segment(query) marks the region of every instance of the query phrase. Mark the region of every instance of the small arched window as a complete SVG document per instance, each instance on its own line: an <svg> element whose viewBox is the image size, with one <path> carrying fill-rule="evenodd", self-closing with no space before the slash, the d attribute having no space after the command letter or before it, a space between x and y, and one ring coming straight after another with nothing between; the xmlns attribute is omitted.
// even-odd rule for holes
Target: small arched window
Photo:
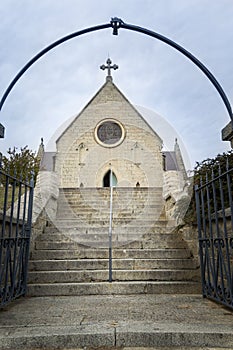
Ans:
<svg viewBox="0 0 233 350"><path fill-rule="evenodd" d="M103 187L110 187L111 183L113 187L116 187L117 185L117 178L115 174L110 170L108 170L104 176L103 179ZM112 174L112 179L111 177Z"/></svg>

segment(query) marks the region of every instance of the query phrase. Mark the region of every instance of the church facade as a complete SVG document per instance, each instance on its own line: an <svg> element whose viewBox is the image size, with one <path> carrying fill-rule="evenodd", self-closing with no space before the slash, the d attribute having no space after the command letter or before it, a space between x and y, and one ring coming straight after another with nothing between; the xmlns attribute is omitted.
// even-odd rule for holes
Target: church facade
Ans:
<svg viewBox="0 0 233 350"><path fill-rule="evenodd" d="M108 187L110 183L110 174L112 171L112 180L114 186L121 187L133 187L137 186L148 187L158 187L162 186L162 174L163 160L161 151L162 147L162 141L159 136L155 133L142 117L128 101L110 79L103 86L90 102L63 133L57 141L57 152L55 160L55 172L59 175L61 187Z"/></svg>
<svg viewBox="0 0 233 350"><path fill-rule="evenodd" d="M44 153L42 157L41 170L54 171L58 177L59 188L86 188L109 187L111 184L116 187L157 187L164 188L164 193L178 191L184 186L185 178L185 169L181 153L177 141L173 152L162 152L163 141L160 137L122 93L113 82L110 70L111 66L108 59L108 73L105 83L85 107L62 133L56 142L56 153Z"/></svg>

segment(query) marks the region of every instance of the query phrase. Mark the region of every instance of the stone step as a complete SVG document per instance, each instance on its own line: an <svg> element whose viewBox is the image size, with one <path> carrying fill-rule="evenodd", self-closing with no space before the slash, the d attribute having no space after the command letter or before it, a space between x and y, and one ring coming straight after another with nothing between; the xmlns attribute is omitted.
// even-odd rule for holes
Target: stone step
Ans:
<svg viewBox="0 0 233 350"><path fill-rule="evenodd" d="M125 196L127 197L121 196L117 197L113 196L113 206L121 207L125 207L128 203L129 207L146 206L149 204L154 205L152 204L160 205L164 203L163 199L161 195L151 194L153 195L148 195L140 197L134 196ZM104 197L99 196L95 196L92 194L84 197L80 197L75 195L65 196L59 196L58 201L59 204L65 204L63 205L72 204L79 204L83 206L90 206L94 205L98 203L102 206L105 207L110 205L110 197L109 193L108 196Z"/></svg>
<svg viewBox="0 0 233 350"><path fill-rule="evenodd" d="M230 311L207 300L203 300L200 294L184 295L185 284L176 287L181 293L174 293L175 288L168 285L145 284L139 285L132 284L127 289L120 283L100 284L95 284L78 286L70 285L69 289L62 286L58 289L68 294L55 297L48 297L28 298L15 302L14 306L5 308L1 314L0 350L5 350L68 349L79 350L84 349L117 350L233 350L232 315ZM169 294L159 293L160 289L167 289ZM43 290L43 284L36 288L37 293ZM132 295L125 295L132 290L139 292ZM105 291L109 295L104 295L101 291ZM124 293L120 294L122 288ZM86 296L88 290L90 295ZM195 286L190 286L195 290Z"/></svg>
<svg viewBox="0 0 233 350"><path fill-rule="evenodd" d="M170 248L177 249L187 248L185 242L181 241L176 242L175 240L165 241L157 241L159 242L151 241L141 241L137 240L133 241L127 240L118 241L113 239L112 244L113 249L119 247L124 247L140 249L146 248L157 249L162 249L162 248L166 249ZM101 240L91 241L92 240L79 242L78 241L68 242L55 242L39 241L35 243L35 248L40 250L47 249L55 250L74 249L75 246L78 250L81 247L107 248L108 248L109 244L108 239L106 235L106 240L102 241Z"/></svg>
<svg viewBox="0 0 233 350"><path fill-rule="evenodd" d="M80 259L70 260L31 260L29 263L29 267L30 271L55 271L78 270L97 270L108 269L109 265L109 259ZM131 259L112 259L112 268L118 270L122 269L123 270L127 268L129 270L136 270L169 269L173 270L176 269L193 269L195 262L191 259ZM197 261L196 264L197 267Z"/></svg>
<svg viewBox="0 0 233 350"><path fill-rule="evenodd" d="M43 235L48 236L57 233L58 235L62 235L66 236L74 234L98 234L98 235L103 233L108 234L109 230L109 225L104 226L104 225L98 227L85 224L82 222L78 222L72 223L72 222L65 224L62 222L54 222L55 227L45 227ZM175 227L165 226L134 226L121 225L117 226L113 225L112 230L113 234L126 234L135 233L141 236L143 232L144 234L171 234Z"/></svg>
<svg viewBox="0 0 233 350"><path fill-rule="evenodd" d="M45 284L28 284L28 296L66 296L91 295L120 295L153 294L201 294L201 286L199 282L181 281L169 282L165 281L161 282L151 281L131 281L127 282L111 282L113 283L105 282L79 283L67 283Z"/></svg>
<svg viewBox="0 0 233 350"><path fill-rule="evenodd" d="M60 189L60 194L63 195L70 195L68 194L74 195L78 195L82 196L86 194L86 193L90 193L93 195L100 195L109 194L110 192L110 188L104 187L86 187L84 188L64 188ZM114 187L113 189L113 193L116 194L121 193L124 195L128 195L126 194L133 195L131 194L138 195L144 195L150 193L162 193L162 187Z"/></svg>
<svg viewBox="0 0 233 350"><path fill-rule="evenodd" d="M146 220L144 221L135 219L130 222L122 222L118 225L123 229L121 230L130 229L139 231L148 231L149 228L153 232L170 232L174 230L174 226L168 225L166 221L162 221L158 223L152 220ZM91 221L88 223L76 218L71 218L67 219L56 219L53 225L59 228L69 229L78 228L81 230L88 228L93 231L96 229L100 231L101 227L109 228L109 220L100 221L100 220L95 222ZM113 224L113 229L118 227L114 221ZM49 232L49 228L47 228L47 232Z"/></svg>
<svg viewBox="0 0 233 350"><path fill-rule="evenodd" d="M40 241L46 240L49 241L63 241L72 240L77 237L87 237L87 240L90 240L90 238L95 236L100 238L102 236L105 240L109 235L109 227L102 227L97 228L84 226L64 228L59 226L48 231L46 228L45 232L37 236L37 240ZM134 237L134 239L141 240L141 237L146 238L152 237L152 238L159 240L169 235L173 236L175 241L176 240L178 241L182 239L174 233L165 229L157 229L148 227L143 230L139 227L134 227L136 228L131 227L127 229L120 227L112 227L112 237L118 237L118 238L122 237L122 239L129 237Z"/></svg>
<svg viewBox="0 0 233 350"><path fill-rule="evenodd" d="M193 258L189 249L114 249L112 252L112 257L115 259L123 259L127 258L144 259L182 259ZM57 259L55 260L76 259L107 259L109 255L109 249L90 249L77 249L55 250L36 250L32 251L31 255L31 259L38 260L50 260Z"/></svg>
<svg viewBox="0 0 233 350"><path fill-rule="evenodd" d="M89 228L93 230L98 229L103 227L105 228L109 228L109 218L105 218L101 217L100 219L95 218L81 217L68 217L64 218L60 217L56 217L54 224L59 228L70 229L75 228L79 228L83 230L85 228ZM149 227L152 231L160 229L159 225L155 225L155 219L145 219L143 220L139 218L133 217L134 218L122 219L117 218L112 220L112 227L126 229L130 228L139 230L139 226L141 232L145 226L146 231ZM164 224L161 228L168 230Z"/></svg>
<svg viewBox="0 0 233 350"><path fill-rule="evenodd" d="M114 187L113 190L113 197L116 198L132 198L130 197L139 198L143 198L151 196L153 197L155 194L162 195L163 190L162 187L139 188L129 187ZM59 193L60 197L66 197L68 196L84 198L102 198L106 197L109 198L110 196L110 192L111 192L110 188L98 188L92 187L94 188L76 188L70 189L62 188Z"/></svg>
<svg viewBox="0 0 233 350"><path fill-rule="evenodd" d="M82 198L78 198L74 196L72 197L73 196L67 197L68 196L61 198L59 197L58 201L58 205L62 206L63 205L68 207L69 206L79 206L85 209L85 207L88 208L97 208L96 210L98 210L98 208L96 204L99 204L102 208L110 207L110 199L104 200L100 198L87 198L89 199ZM161 207L161 197L159 198L154 197L151 197L147 198L121 198L117 199L113 198L113 207L116 208L123 208L127 206L128 205L129 206L127 210L130 210L130 208L136 208L147 207L148 205L157 207L157 206Z"/></svg>
<svg viewBox="0 0 233 350"><path fill-rule="evenodd" d="M68 203L64 204L64 206L59 203L57 204L59 205L58 209L65 211L70 212L70 210L79 210L81 214L91 214L106 213L107 210L109 210L109 206L102 206L101 203L95 202L94 203L94 204L99 206L97 208L90 206L84 206L79 204L78 202L76 206L75 203ZM113 206L113 212L116 213L121 213L126 215L130 215L134 213L134 212L138 212L146 210L151 214L157 211L157 210L161 210L161 203L159 203L155 204L151 203L148 205L140 207L138 205L135 207L133 207L127 203L126 204L123 208L115 206Z"/></svg>
<svg viewBox="0 0 233 350"><path fill-rule="evenodd" d="M84 192L93 192L93 190L94 188L96 192L109 192L111 188L107 187L77 187L65 187L67 188L62 188L61 187L60 192L72 192L72 191L81 193ZM161 191L162 189L163 188L158 186L156 187L145 187L141 186L143 187L113 187L114 191L121 191L126 192L124 191L136 192L140 192L157 191Z"/></svg>
<svg viewBox="0 0 233 350"><path fill-rule="evenodd" d="M82 218L86 216L88 218L99 219L102 217L110 219L109 218L109 212L104 209L103 211L99 210L100 211L95 211L90 209L76 208L72 208L66 209L63 208L57 211L57 218L67 218L67 214L71 219L72 217L77 218ZM160 211L152 209L148 210L149 209L146 209L146 213L142 211L132 211L128 212L122 211L118 211L115 209L113 213L113 219L123 219L128 220L132 218L139 218L141 215L141 219L143 219L144 215L146 214L147 218L148 219L154 219L158 212L161 216ZM166 220L165 216L163 220Z"/></svg>
<svg viewBox="0 0 233 350"><path fill-rule="evenodd" d="M148 203L146 202L155 203L161 203L163 199L163 197L161 193L152 193L136 194L135 196L135 193L125 192L127 193L121 193L120 195L117 193L113 193L113 203L119 204L122 203ZM101 195L96 194L92 192L93 193L88 193L88 195L81 195L76 193L72 194L73 193L60 194L58 200L59 198L59 203L65 203L69 202L76 203L80 202L89 205L89 203L93 203L98 202L105 204L110 203L110 193L108 193Z"/></svg>
<svg viewBox="0 0 233 350"><path fill-rule="evenodd" d="M96 205L97 209L94 207L90 207L86 208L79 205L75 206L74 205L70 205L66 207L62 206L62 207L59 206L57 210L57 217L66 217L67 214L70 217L74 216L79 217L87 216L88 217L92 217L97 219L101 217L101 216L105 217L109 217L109 207L101 207L98 202ZM146 215L153 218L157 218L161 217L165 218L165 215L160 205L154 206L153 207L149 206L145 206L142 208L131 208L128 203L126 206L122 208L113 207L113 218L125 218L136 217ZM129 209L126 212L126 208Z"/></svg>
<svg viewBox="0 0 233 350"><path fill-rule="evenodd" d="M160 213L163 208L163 204L161 204L161 200L157 201L140 203L142 202L138 202L138 201L134 203L126 202L113 203L113 209L114 213L124 213L129 215L133 213L138 213L147 211L151 213L159 211ZM82 213L96 213L109 211L110 203L104 203L96 201L91 202L87 204L83 202L73 201L61 202L61 200L58 204L58 211L67 211L68 213L73 210L74 211L79 211Z"/></svg>
<svg viewBox="0 0 233 350"><path fill-rule="evenodd" d="M105 205L110 203L110 194L107 194L107 196L95 196L93 193L87 196L79 196L75 194L73 196L72 194L66 195L60 195L59 198L59 203L63 203L66 204L70 202L71 203L80 203L88 205L99 202L101 204ZM132 195L132 196L127 194L126 196L113 196L113 203L120 206L126 203L134 204L137 203L141 204L148 203L152 203L161 204L162 200L162 195L152 194L148 194L141 196L136 196Z"/></svg>
<svg viewBox="0 0 233 350"><path fill-rule="evenodd" d="M70 242L71 241L65 242L49 242L43 241L41 242L39 241L35 243L35 249L40 250L46 249L47 250L68 250L76 248L76 249L97 248L107 248L109 247L109 243L107 239L104 241L92 241L79 243L74 241ZM125 247L138 249L142 249L142 243L138 241L132 242L125 241L120 243L115 241L115 243L113 240L113 245L112 243L113 248L121 248Z"/></svg>
<svg viewBox="0 0 233 350"><path fill-rule="evenodd" d="M78 217L70 218L59 218L57 217L55 224L61 227L67 228L76 226L78 227L81 223L81 222L85 223L89 226L96 227L109 227L109 218L103 219L105 218L98 219L90 218L92 219L85 218L85 220L81 219L76 218ZM122 225L120 226L124 228L127 227L133 227L137 226L144 227L152 227L156 224L154 219L138 217L131 217L133 218L128 218L128 220L116 218L113 220L113 224L118 225ZM164 220L164 226L167 226L165 225L165 221ZM157 226L158 228L158 223Z"/></svg>
<svg viewBox="0 0 233 350"><path fill-rule="evenodd" d="M134 226L136 226L141 223L142 224L146 226L152 226L152 223L154 227L167 227L175 229L174 228L175 222L173 221L167 221L167 219L161 218L156 218L156 216L150 218L145 217L142 215L143 216L138 216L135 220L136 223L138 223ZM56 222L61 223L67 224L71 223L70 224L80 223L80 219L74 215L64 218L58 218L57 216ZM102 220L102 221L106 222L105 221L109 224L109 218L108 216L108 220ZM100 222L101 220L97 220L95 221ZM128 224L125 225L128 226Z"/></svg>
<svg viewBox="0 0 233 350"><path fill-rule="evenodd" d="M113 208L117 210L125 210L129 212L133 210L137 210L138 211L146 209L160 209L164 207L163 199L161 198L135 199L129 199L124 200L125 199L113 200ZM97 211L106 209L110 208L110 201L108 200L94 199L88 198L88 200L82 199L77 199L72 197L70 198L62 198L64 199L58 198L58 208L60 209L79 208L85 210L91 210Z"/></svg>
<svg viewBox="0 0 233 350"><path fill-rule="evenodd" d="M109 239L109 233L107 229L105 233L102 234L103 230L93 233L85 233L83 234L78 232L78 230L72 230L65 233L58 233L42 234L37 237L37 242L41 241L52 242L70 242L74 241L79 242L98 241L96 240L104 241ZM160 241L165 242L169 241L173 241L177 242L182 241L182 238L173 233L150 233L138 234L134 232L122 233L118 233L112 232L112 240L115 241L135 240L143 237L143 239L156 241L156 242Z"/></svg>
<svg viewBox="0 0 233 350"><path fill-rule="evenodd" d="M144 194L141 196L136 196L133 194L131 195L128 191L127 194L123 195L119 195L117 194L113 195L113 197L112 202L116 204L117 205L122 206L128 203L133 206L134 205L138 203L143 205L149 203L154 204L152 203L159 204L163 203L163 198L162 194L153 193L151 194ZM93 203L99 203L105 205L109 205L110 201L110 193L106 194L108 195L99 196L92 193L93 194L89 194L86 196L79 196L75 194L74 195L70 194L62 195L59 196L59 203L80 203L84 204L89 205Z"/></svg>
<svg viewBox="0 0 233 350"><path fill-rule="evenodd" d="M77 229L82 230L88 229L92 231L92 232L97 231L101 231L101 228L108 229L109 227L109 221L106 220L101 226L100 222L98 225L88 224L76 218L74 219L58 220L54 221L54 227L49 226L45 228L45 233L53 233L63 229L69 230L70 229ZM153 224L146 222L143 223L143 227L138 225L140 225L139 220L135 220L134 222L126 224L121 224L120 226L122 230L130 229L131 230L143 231L148 232L149 229L153 234L153 232L158 233L169 233L174 230L174 226L167 225L165 221L158 224L154 222ZM113 222L113 229L120 229L118 228Z"/></svg>
<svg viewBox="0 0 233 350"><path fill-rule="evenodd" d="M60 283L67 283L90 282L94 282L107 281L109 273L107 270L87 270L83 271L75 270L71 270L67 271L29 271L28 276L28 284L45 283L49 283L53 284ZM193 269L185 270L157 269L159 270L113 270L112 275L113 281L199 281L199 272L197 275L197 270Z"/></svg>

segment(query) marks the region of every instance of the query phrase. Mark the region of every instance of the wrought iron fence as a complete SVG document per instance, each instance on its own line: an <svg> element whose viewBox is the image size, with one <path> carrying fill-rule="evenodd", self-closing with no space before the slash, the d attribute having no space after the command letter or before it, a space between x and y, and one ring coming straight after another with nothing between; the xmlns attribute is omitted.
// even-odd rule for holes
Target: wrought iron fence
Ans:
<svg viewBox="0 0 233 350"><path fill-rule="evenodd" d="M31 230L32 214L33 194L34 182L33 177L28 181L24 181L8 174L0 166L0 251L0 307L2 307L20 296L25 295L27 284L27 275L29 254L29 250Z"/></svg>
<svg viewBox="0 0 233 350"><path fill-rule="evenodd" d="M203 296L209 298L233 309L233 214L232 183L233 168L229 167L228 158L224 167L219 165L217 169L213 167L209 174L206 174L205 178L201 178L199 184L195 186L195 192L199 240L199 246L201 270Z"/></svg>

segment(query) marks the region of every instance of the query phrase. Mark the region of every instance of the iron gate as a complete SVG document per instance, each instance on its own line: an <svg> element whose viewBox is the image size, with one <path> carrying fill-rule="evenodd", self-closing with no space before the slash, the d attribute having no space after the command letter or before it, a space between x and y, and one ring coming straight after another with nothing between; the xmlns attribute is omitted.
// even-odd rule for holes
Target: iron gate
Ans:
<svg viewBox="0 0 233 350"><path fill-rule="evenodd" d="M32 214L33 192L34 184L33 177L28 181L24 181L8 174L0 166L0 221L1 225L0 238L0 307L4 306L13 300L26 293L28 264L31 229Z"/></svg>
<svg viewBox="0 0 233 350"><path fill-rule="evenodd" d="M203 296L212 299L225 305L233 309L233 218L232 182L233 168L229 167L228 158L225 165L212 169L210 174L206 174L204 179L202 176L199 184L195 186L196 209L197 213L199 242L199 247L201 271Z"/></svg>

